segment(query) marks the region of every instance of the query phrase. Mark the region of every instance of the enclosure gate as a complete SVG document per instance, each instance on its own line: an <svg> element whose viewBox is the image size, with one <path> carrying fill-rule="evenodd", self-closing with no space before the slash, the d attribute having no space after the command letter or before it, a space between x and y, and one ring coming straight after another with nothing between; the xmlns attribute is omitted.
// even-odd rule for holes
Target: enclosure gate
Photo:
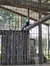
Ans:
<svg viewBox="0 0 50 66"><path fill-rule="evenodd" d="M28 32L24 32L23 30L23 32L19 31L11 31L13 30L5 31L7 30L1 32L2 36L2 40L1 49L1 64L8 64L6 65L13 64L27 64L29 59L28 56L28 47L29 37Z"/></svg>

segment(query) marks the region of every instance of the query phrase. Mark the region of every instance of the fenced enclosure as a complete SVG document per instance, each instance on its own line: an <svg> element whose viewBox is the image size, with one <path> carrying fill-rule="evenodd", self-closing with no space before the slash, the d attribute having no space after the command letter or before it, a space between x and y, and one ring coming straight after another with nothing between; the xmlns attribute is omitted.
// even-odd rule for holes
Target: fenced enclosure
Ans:
<svg viewBox="0 0 50 66"><path fill-rule="evenodd" d="M28 47L27 46L29 41L27 40L29 40L28 33L27 32L23 33L25 32L15 31L6 31L2 32L4 33L2 36L2 44L1 48L2 46L1 52L2 50L1 57L2 55L1 60L1 64L24 64L22 63L26 64L29 58L27 58L28 56Z"/></svg>
<svg viewBox="0 0 50 66"><path fill-rule="evenodd" d="M1 54L0 63L4 65L12 65L25 64L39 64L39 42L38 35L39 37L38 33L39 34L38 30L38 26L34 28L29 31L23 31L17 30L19 31L13 30L0 30L1 40ZM49 41L47 40L49 40L49 36L47 35L49 35L48 31L49 33L48 29L49 31L48 26L44 25L42 25L42 50L43 52L42 56L44 57L42 62L45 63L48 61L49 61L50 55L50 51L49 47L50 49L49 45ZM46 31L43 31L44 30Z"/></svg>
<svg viewBox="0 0 50 66"><path fill-rule="evenodd" d="M0 64L3 65L22 65L33 64L37 64L50 63L50 0L0 0Z"/></svg>

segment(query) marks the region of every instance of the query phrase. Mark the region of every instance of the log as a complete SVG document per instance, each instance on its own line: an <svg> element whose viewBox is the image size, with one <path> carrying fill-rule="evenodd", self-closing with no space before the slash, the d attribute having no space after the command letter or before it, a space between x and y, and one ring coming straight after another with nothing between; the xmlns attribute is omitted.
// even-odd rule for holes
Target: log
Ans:
<svg viewBox="0 0 50 66"><path fill-rule="evenodd" d="M34 22L34 24L30 25L23 29L27 31L37 26L38 25L43 23L50 19L50 15L46 15L48 16L41 18L43 19L39 19L39 20Z"/></svg>

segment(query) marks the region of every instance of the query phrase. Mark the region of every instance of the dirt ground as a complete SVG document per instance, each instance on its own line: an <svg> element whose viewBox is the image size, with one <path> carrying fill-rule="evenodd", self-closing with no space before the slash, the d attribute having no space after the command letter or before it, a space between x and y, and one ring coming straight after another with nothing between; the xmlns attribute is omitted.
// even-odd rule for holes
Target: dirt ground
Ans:
<svg viewBox="0 0 50 66"><path fill-rule="evenodd" d="M37 64L33 65L0 65L1 66L50 66L50 64L42 64L38 65L40 64Z"/></svg>

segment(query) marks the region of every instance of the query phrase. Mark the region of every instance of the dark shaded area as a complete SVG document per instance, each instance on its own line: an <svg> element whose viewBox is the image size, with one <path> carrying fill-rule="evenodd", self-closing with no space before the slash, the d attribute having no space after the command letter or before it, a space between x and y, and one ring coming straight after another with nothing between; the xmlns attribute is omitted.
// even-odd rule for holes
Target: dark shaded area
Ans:
<svg viewBox="0 0 50 66"><path fill-rule="evenodd" d="M44 56L43 55L44 63L48 62L47 61L47 58Z"/></svg>
<svg viewBox="0 0 50 66"><path fill-rule="evenodd" d="M28 64L35 64L35 60L33 59L31 59Z"/></svg>

